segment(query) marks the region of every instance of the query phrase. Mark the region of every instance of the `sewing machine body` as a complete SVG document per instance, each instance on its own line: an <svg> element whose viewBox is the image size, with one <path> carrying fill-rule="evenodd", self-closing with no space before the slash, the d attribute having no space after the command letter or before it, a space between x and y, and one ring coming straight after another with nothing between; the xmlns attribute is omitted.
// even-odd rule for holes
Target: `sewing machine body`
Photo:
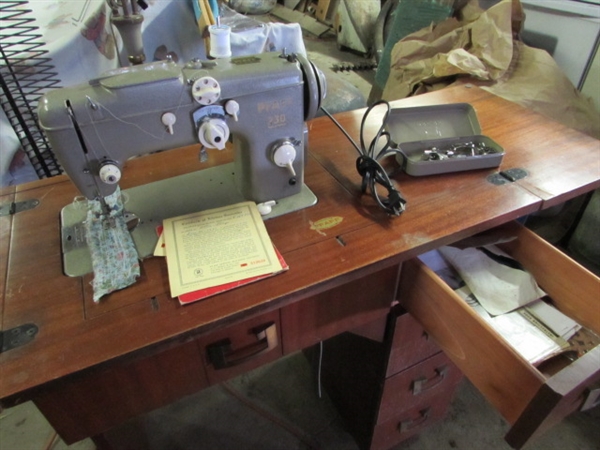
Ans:
<svg viewBox="0 0 600 450"><path fill-rule="evenodd" d="M223 148L230 135L233 141L236 185L245 199L260 202L275 200L299 193L303 184L305 146L307 137L305 121L314 116L324 95L325 85L323 75L306 58L270 53L255 56L209 61L191 61L182 68L171 62L159 62L119 69L83 85L55 90L45 95L39 103L39 120L62 166L83 195L90 199L103 197L115 191L126 160L132 157L201 142L206 147ZM286 161L281 162L281 153Z"/></svg>
<svg viewBox="0 0 600 450"><path fill-rule="evenodd" d="M39 103L39 120L62 166L82 194L89 199L100 199L116 191L125 163L129 158L199 143L198 171L166 179L124 190L123 198L126 210L141 220L131 232L140 259L152 255L157 241L156 229L163 219L247 200L256 201L265 219L311 206L318 200L303 181L307 138L306 121L315 115L325 94L326 86L322 73L302 56L267 53L254 56L204 62L192 61L182 67L170 62L159 62L119 69L82 85L54 90L46 94ZM85 236L86 209L79 201L65 206L61 212L61 236L64 273L71 276L79 276L93 271ZM208 168L201 161L217 148L223 148L230 137L233 143L234 163Z"/></svg>

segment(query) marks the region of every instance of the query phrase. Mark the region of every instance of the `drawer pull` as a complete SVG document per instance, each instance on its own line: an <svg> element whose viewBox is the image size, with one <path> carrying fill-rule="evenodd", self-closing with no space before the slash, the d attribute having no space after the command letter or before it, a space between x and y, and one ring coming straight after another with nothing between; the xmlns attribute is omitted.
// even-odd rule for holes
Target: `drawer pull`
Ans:
<svg viewBox="0 0 600 450"><path fill-rule="evenodd" d="M413 395L418 395L426 391L434 388L438 385L443 382L448 372L448 366L442 366L442 367L435 369L436 374L433 378L429 379L425 377L421 377L417 379L413 380L412 387Z"/></svg>
<svg viewBox="0 0 600 450"><path fill-rule="evenodd" d="M207 346L208 357L215 369L223 369L241 364L253 358L263 354L275 348L278 344L277 330L275 322L258 328L253 330L258 340L257 342L242 348L235 350L231 349L231 341L227 338L213 344Z"/></svg>
<svg viewBox="0 0 600 450"><path fill-rule="evenodd" d="M600 405L600 384L596 384L588 388L586 393L585 399L580 409L582 412Z"/></svg>
<svg viewBox="0 0 600 450"><path fill-rule="evenodd" d="M415 419L410 419L404 420L399 423L397 428L400 433L404 433L414 429L421 426L425 424L429 417L430 413L430 408L427 408L419 411L419 418Z"/></svg>

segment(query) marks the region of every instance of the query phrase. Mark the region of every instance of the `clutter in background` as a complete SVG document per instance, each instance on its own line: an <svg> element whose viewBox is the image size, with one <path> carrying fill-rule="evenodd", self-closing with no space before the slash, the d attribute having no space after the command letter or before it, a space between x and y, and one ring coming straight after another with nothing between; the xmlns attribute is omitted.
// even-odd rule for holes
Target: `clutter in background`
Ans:
<svg viewBox="0 0 600 450"><path fill-rule="evenodd" d="M588 98L579 92L548 53L526 45L519 37L527 20L519 0L505 0L484 11L479 5L491 2L483 0L370 0L358 2L347 0L230 0L224 1L210 0L220 5L223 20L230 20L232 54L254 54L265 51L305 52L302 37L303 31L317 37L335 34L339 48L364 55L365 64L341 64L332 71L376 71L375 82L369 104L380 98L394 100L445 87L456 82L473 83L502 97L533 109L562 123L596 137L600 137L600 115ZM42 19L37 21L41 40L49 46L48 58L54 65L57 79L63 86L85 81L105 71L127 63L120 34L110 27L110 4L102 0L92 0L83 15L73 3L68 11L46 2L33 2L31 15ZM144 16L141 27L146 61L168 59L181 63L197 56L207 57L193 10L195 0L148 2L148 9L136 13ZM33 157L22 141L17 147L5 141L14 122L2 124L2 185L13 184L22 177L13 178L6 172L18 148L22 148L31 162ZM12 9L28 6L27 0L0 9L3 18L10 13L12 22L26 17L12 14ZM271 14L272 21L254 20L254 14ZM40 172L34 162L38 177L51 176ZM26 59L20 58L21 64L31 64ZM3 106L10 109L3 97Z"/></svg>
<svg viewBox="0 0 600 450"><path fill-rule="evenodd" d="M505 0L484 11L478 7L478 2L474 0L463 8L458 18L452 17L406 36L395 45L391 53L390 72L381 96L388 101L443 88L456 82L470 82L506 99L530 108L571 127L598 138L600 134L600 114L594 107L590 100L577 90L546 51L532 48L520 41L519 34L526 19L519 0Z"/></svg>
<svg viewBox="0 0 600 450"><path fill-rule="evenodd" d="M236 11L243 14L266 14L270 12L275 6L277 4L277 0L227 0L223 2L231 8Z"/></svg>

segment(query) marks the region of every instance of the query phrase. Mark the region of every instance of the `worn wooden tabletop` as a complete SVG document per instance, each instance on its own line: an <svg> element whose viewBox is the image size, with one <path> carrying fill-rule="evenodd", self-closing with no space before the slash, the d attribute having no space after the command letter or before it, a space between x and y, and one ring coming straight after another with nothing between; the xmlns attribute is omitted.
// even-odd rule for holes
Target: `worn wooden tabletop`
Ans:
<svg viewBox="0 0 600 450"><path fill-rule="evenodd" d="M40 330L32 343L0 354L0 399L13 396L67 375L167 342L220 327L258 313L280 308L363 275L585 193L600 186L600 142L475 87L459 86L393 103L394 107L466 102L474 107L484 135L491 137L507 151L500 167L425 177L412 177L400 172L393 177L408 202L406 212L392 219L376 207L373 200L360 194L360 179L355 169L356 151L326 116L309 122L309 151L305 182L318 197L317 205L267 221L268 232L290 266L289 272L184 307L169 296L166 265L162 258L148 258L142 262L142 276L135 285L112 294L98 304L91 302L91 276L72 278L63 275L61 261L59 211L79 193L65 175L2 190L1 204L35 198L41 202L35 209L0 218L0 263L2 330L33 322ZM124 189L199 169L197 149L189 147L127 161L121 185ZM487 182L488 175L511 168L526 169L528 177L499 186ZM364 109L335 116L356 141ZM377 131L383 111L375 110L365 130L370 137ZM232 156L225 150L212 158L213 165L225 162ZM317 226L325 222L336 225L329 228Z"/></svg>

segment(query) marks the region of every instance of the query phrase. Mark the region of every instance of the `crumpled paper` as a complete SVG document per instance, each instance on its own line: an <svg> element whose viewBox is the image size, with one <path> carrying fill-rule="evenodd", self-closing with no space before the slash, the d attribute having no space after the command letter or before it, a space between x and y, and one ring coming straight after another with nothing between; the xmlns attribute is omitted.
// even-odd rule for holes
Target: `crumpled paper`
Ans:
<svg viewBox="0 0 600 450"><path fill-rule="evenodd" d="M390 75L382 96L387 99L406 97L413 93L419 84L457 75L470 75L483 80L494 80L500 78L509 68L513 54L512 26L511 21L513 5L511 0L507 0L496 5L479 15L476 20L463 22L452 18L414 33L401 40L393 49Z"/></svg>
<svg viewBox="0 0 600 450"><path fill-rule="evenodd" d="M545 51L530 47L521 42L515 42L515 51L519 56L516 63L509 74L490 85L484 85L476 82L481 88L510 101L514 102L543 114L574 129L576 129L600 140L600 114L593 105L590 99L579 92L568 78L560 69L552 57Z"/></svg>
<svg viewBox="0 0 600 450"><path fill-rule="evenodd" d="M495 261L476 248L459 249L447 246L439 249L440 253L449 264L455 269L484 309L493 316L504 314L526 305L546 295L539 287L531 274L523 270L511 267ZM487 249L497 255L508 257L495 246L491 246Z"/></svg>
<svg viewBox="0 0 600 450"><path fill-rule="evenodd" d="M564 124L600 139L600 115L590 100L578 91L547 52L529 47L517 38L526 19L519 0L505 0L484 11L479 8L477 0L473 0L461 11L462 17L449 19L416 32L399 41L392 50L390 73L382 95L383 99L390 101L442 88L457 82L469 82L506 99L532 109Z"/></svg>

